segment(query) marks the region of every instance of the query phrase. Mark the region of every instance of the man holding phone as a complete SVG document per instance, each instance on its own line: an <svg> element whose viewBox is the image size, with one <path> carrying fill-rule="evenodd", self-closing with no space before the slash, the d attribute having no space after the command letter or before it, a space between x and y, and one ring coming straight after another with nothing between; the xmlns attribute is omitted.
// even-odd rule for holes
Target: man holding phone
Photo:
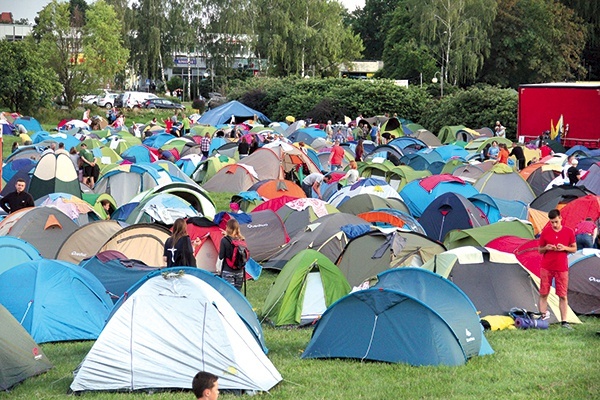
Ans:
<svg viewBox="0 0 600 400"><path fill-rule="evenodd" d="M562 221L559 210L553 209L548 214L549 222L540 234L539 243L539 251L542 255L540 274L541 281L540 290L539 310L542 314L543 319L549 318L548 303L548 296L553 278L555 282L556 293L559 298L559 308L561 316L561 326L567 329L572 329L567 321L567 312L568 308L567 295L569 274L567 257L568 253L573 253L577 250L575 236L573 230L567 227L562 226Z"/></svg>

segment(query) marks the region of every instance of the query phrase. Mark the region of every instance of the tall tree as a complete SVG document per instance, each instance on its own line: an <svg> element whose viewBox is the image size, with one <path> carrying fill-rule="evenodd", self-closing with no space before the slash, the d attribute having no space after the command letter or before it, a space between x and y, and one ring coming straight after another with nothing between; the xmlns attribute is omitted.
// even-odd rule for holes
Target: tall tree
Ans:
<svg viewBox="0 0 600 400"><path fill-rule="evenodd" d="M166 10L167 2L160 0L139 0L139 3L133 3L133 12L135 23L133 27L135 34L131 44L132 62L135 71L138 71L141 76L151 79L157 79L161 78L161 68L160 61L165 54L163 45L165 36L168 29L166 22L167 11Z"/></svg>
<svg viewBox="0 0 600 400"><path fill-rule="evenodd" d="M270 70L276 75L302 75L329 76L337 74L339 64L345 61L356 59L360 54L363 48L361 39L345 25L342 18L345 10L338 2L327 0L303 0L292 2L281 0L260 0L259 9L270 9L271 13L263 13L257 25L258 45L258 51L267 56Z"/></svg>
<svg viewBox="0 0 600 400"><path fill-rule="evenodd" d="M2 54L2 63L0 63L0 76L2 76L2 85L0 85L0 103L12 110L22 113L29 114L40 107L48 106L61 91L54 72L43 65L43 62L37 54L39 50L38 45L32 40L28 39L23 41L11 42L0 40L0 54Z"/></svg>
<svg viewBox="0 0 600 400"><path fill-rule="evenodd" d="M399 4L399 0L366 0L363 8L354 11L350 20L353 31L359 35L362 40L364 45L363 58L367 60L381 60L383 56L385 42L388 35L388 31L394 27L391 21L393 12Z"/></svg>
<svg viewBox="0 0 600 400"><path fill-rule="evenodd" d="M481 80L494 84L515 87L523 83L537 83L551 81L561 81L580 77L584 73L580 58L585 42L585 26L572 10L553 0L499 0L498 16L494 22L492 42L494 53L486 62L482 71Z"/></svg>
<svg viewBox="0 0 600 400"><path fill-rule="evenodd" d="M419 35L420 42L430 47L443 72L444 80L454 84L461 84L473 82L477 75L490 51L489 31L496 15L497 5L497 0L405 0L408 14L412 16L414 26Z"/></svg>
<svg viewBox="0 0 600 400"><path fill-rule="evenodd" d="M561 2L575 11L579 17L583 19L588 25L588 35L582 58L582 63L587 72L587 80L600 80L600 2L587 0L561 0Z"/></svg>
<svg viewBox="0 0 600 400"><path fill-rule="evenodd" d="M115 22L116 17L113 9L102 0L97 1L91 5L88 11L88 23L84 20L82 12L76 6L71 14L68 3L62 3L54 0L39 12L38 22L34 29L34 36L39 40L41 52L47 66L55 71L63 88L63 99L67 106L71 108L76 104L78 96L111 80L116 72L123 70L126 66L128 53L122 46L119 37L119 26Z"/></svg>

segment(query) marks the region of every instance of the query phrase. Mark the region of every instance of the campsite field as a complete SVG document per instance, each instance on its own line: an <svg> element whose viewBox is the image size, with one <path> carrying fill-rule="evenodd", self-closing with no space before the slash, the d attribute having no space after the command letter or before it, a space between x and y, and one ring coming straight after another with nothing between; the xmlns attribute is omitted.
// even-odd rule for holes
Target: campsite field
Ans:
<svg viewBox="0 0 600 400"><path fill-rule="evenodd" d="M262 394L257 397L288 400L297 399L490 399L600 399L600 336L595 334L600 328L600 318L588 318L571 332L554 325L548 330L512 330L492 332L486 335L495 352L494 355L474 358L462 367L413 367L405 365L343 360L301 360L300 356L310 339L311 329L276 329L264 326L270 358L285 379L268 394ZM13 399L32 399L67 398L66 394L72 379L72 372L92 346L93 342L74 342L70 343L43 344L43 349L56 368L40 376L29 379L14 388L11 393L0 393L0 398ZM248 298L259 313L267 293L276 277L274 273L264 272L259 281L248 283ZM87 393L83 398L122 400L149 398L146 393ZM193 399L192 392L153 393L152 399ZM235 399L234 395L223 395L222 399Z"/></svg>
<svg viewBox="0 0 600 400"><path fill-rule="evenodd" d="M302 399L540 399L600 399L600 336L595 333L600 330L600 318L582 318L583 323L570 332L553 325L549 330L507 330L485 334L496 354L471 359L466 365L459 367L413 367L405 365L345 360L303 360L299 357L310 340L312 329L277 329L263 325L270 358L285 379L268 394L259 394L259 398L291 400ZM86 355L94 342L47 343L41 346L55 367L47 373L27 380L14 388L10 393L0 392L0 399L68 399L67 392L72 380L72 372ZM120 400L139 399L193 399L193 394L187 391L153 393L150 398L147 393L87 393L83 398ZM259 315L268 292L277 275L266 270L258 281L248 283L248 298ZM212 193L218 211L228 209L231 193ZM6 137L3 155L9 153L13 138ZM238 397L224 393L221 398L233 399Z"/></svg>

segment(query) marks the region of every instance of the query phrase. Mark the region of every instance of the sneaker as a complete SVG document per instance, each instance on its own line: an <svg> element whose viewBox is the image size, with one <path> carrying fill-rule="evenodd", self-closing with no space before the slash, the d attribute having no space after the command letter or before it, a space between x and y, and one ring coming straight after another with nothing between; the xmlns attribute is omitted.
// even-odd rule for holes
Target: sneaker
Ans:
<svg viewBox="0 0 600 400"><path fill-rule="evenodd" d="M561 327L568 330L573 330L573 329L569 323L564 321L561 323Z"/></svg>
<svg viewBox="0 0 600 400"><path fill-rule="evenodd" d="M541 314L541 318L542 320L546 320L550 318L550 313L551 312L547 311Z"/></svg>

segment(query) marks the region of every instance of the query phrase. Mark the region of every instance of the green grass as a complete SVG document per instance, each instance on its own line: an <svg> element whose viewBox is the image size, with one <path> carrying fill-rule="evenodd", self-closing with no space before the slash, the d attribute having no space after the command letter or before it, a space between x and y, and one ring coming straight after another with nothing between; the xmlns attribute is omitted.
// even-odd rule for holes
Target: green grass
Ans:
<svg viewBox="0 0 600 400"><path fill-rule="evenodd" d="M406 365L346 360L303 360L299 357L311 338L311 329L279 329L263 326L270 358L285 379L268 394L261 394L258 398L289 399L416 399L588 399L600 398L600 383L598 379L600 368L600 336L595 334L600 328L600 318L582 318L584 324L575 326L574 331L566 331L556 325L547 330L510 330L486 333L487 338L495 351L494 355L471 359L466 365L458 367L414 367ZM66 394L72 379L72 373L92 345L92 341L41 345L56 367L47 373L27 380L14 388L10 394L2 393L0 398L21 399L67 398ZM266 270L258 281L248 283L248 299L259 314L267 293L277 275ZM124 400L148 398L147 393L88 393L85 398ZM154 393L152 399L192 399L193 395L189 392ZM222 395L222 399L235 399L234 395Z"/></svg>

